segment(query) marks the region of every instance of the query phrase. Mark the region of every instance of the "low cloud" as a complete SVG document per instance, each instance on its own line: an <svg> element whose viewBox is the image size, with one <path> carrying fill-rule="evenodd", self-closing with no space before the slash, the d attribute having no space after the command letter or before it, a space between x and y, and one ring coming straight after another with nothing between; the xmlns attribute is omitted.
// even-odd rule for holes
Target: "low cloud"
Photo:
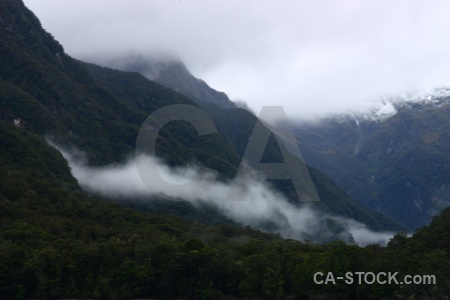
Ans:
<svg viewBox="0 0 450 300"><path fill-rule="evenodd" d="M266 0L192 1L158 1L136 0L131 2L118 0L98 1L79 0L75 1L48 0L43 1L25 0L26 4L37 14L46 29L62 43L69 54L81 59L96 57L111 59L119 55L137 52L145 55L172 54L183 60L196 77L204 79L210 86L226 93L233 98L245 99L252 110L259 111L262 105L283 105L290 118L308 119L347 111L364 102L380 99L385 95L393 95L413 89L422 89L450 83L450 32L450 1L397 0L342 1L324 0L317 1L291 0L280 2Z"/></svg>
<svg viewBox="0 0 450 300"><path fill-rule="evenodd" d="M59 149L68 162L81 187L87 191L108 197L137 198L157 196L175 199L180 198L190 202L195 206L207 204L218 209L227 217L239 223L265 231L280 233L284 237L304 241L308 240L320 243L336 240L341 240L347 243L355 243L363 246L376 243L384 245L394 233L382 232L373 232L364 225L353 220L334 216L320 212L311 205L307 204L300 207L290 203L278 192L270 188L263 179L252 173L240 177L231 182L227 183L216 180L214 174L206 173L199 167L194 166L177 168L171 168L165 165L160 159L150 156L140 156L133 158L122 164L117 164L101 167L92 167L76 152ZM149 166L154 170L145 176L152 176L143 181L138 171L137 164ZM157 178L163 178L167 184L159 184ZM190 183L183 187L184 183Z"/></svg>

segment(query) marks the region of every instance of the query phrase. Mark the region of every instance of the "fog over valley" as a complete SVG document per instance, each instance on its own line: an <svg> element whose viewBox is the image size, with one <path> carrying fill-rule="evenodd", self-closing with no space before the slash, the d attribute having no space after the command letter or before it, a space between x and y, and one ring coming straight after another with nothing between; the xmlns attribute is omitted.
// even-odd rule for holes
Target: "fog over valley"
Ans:
<svg viewBox="0 0 450 300"><path fill-rule="evenodd" d="M364 246L370 244L377 244L385 245L389 239L393 236L394 232L375 232L368 229L365 225L353 220L327 214L314 208L313 203L304 202L301 206L294 205L288 202L281 193L268 186L263 178L258 178L257 174L250 173L227 183L216 180L212 174L203 173L200 168L193 166L189 167L171 168L155 157L144 155L129 159L126 163L100 167L91 167L78 151L60 150L68 161L73 174L81 186L88 191L108 197L118 197L132 199L149 199L153 196L162 196L170 200L181 199L191 202L195 206L207 204L218 210L227 217L243 225L250 225L257 229L279 233L284 237L303 241L307 240L320 243L339 240ZM137 164L142 164L151 168L155 171L149 175L155 178L162 177L168 184L164 185L158 184L158 180L147 178L144 183L138 171ZM187 187L181 185L189 183Z"/></svg>
<svg viewBox="0 0 450 300"><path fill-rule="evenodd" d="M229 0L219 1L197 0L0 0L0 299L436 299L448 299L450 289L450 0L397 0L314 0Z"/></svg>

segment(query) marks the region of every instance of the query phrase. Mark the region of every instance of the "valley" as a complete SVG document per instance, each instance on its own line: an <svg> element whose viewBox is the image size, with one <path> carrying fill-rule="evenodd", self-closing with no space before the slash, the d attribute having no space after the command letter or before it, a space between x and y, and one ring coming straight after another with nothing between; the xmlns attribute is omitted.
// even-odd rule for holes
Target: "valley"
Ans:
<svg viewBox="0 0 450 300"><path fill-rule="evenodd" d="M450 292L450 227L448 154L450 149L448 89L442 88L431 94L422 95L400 104L384 103L365 116L356 114L327 119L319 123L295 122L292 127L295 137L287 135L284 128L270 125L190 73L181 61L147 61L145 56L131 57L127 64L93 63L72 57L58 41L43 28L37 16L20 0L1 0L0 8L0 299L402 299L444 299ZM396 285L348 284L322 285L314 283L315 273L328 271L342 277L348 272L398 272L399 276L433 274L437 279L436 284ZM162 125L148 116L170 106L190 108L189 113L201 111L216 128L204 134L186 120L175 120ZM320 201L300 201L292 179L284 173L277 177L265 176L277 173L281 165L284 171L303 173L304 184ZM154 148L139 147L138 138L141 131L152 130L160 125ZM156 178L163 175L168 180L189 182L188 189L158 183ZM157 172L143 177L137 169L143 164L149 164ZM264 134L260 142L254 132L256 127ZM247 152L248 145L256 145L258 151ZM293 142L302 154L293 152Z"/></svg>

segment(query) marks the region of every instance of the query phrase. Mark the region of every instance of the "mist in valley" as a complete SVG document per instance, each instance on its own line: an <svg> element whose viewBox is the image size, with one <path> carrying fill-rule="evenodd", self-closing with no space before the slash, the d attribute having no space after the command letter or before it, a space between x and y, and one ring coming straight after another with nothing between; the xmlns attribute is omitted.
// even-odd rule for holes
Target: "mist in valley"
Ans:
<svg viewBox="0 0 450 300"><path fill-rule="evenodd" d="M353 243L363 246L370 244L378 244L385 245L389 239L393 236L394 232L375 232L369 229L365 225L353 220L331 215L318 210L314 207L313 203L303 203L296 205L289 203L281 193L271 188L261 176L254 172L248 172L230 182L224 182L215 179L215 174L205 172L201 167L193 165L175 168L168 167L161 159L147 155L142 155L130 158L124 163L98 167L89 166L88 160L78 151L70 151L57 147L68 161L73 175L83 189L89 192L112 198L119 197L123 199L148 199L152 197L165 198L169 201L182 199L197 207L208 205L218 210L225 216L243 225L249 225L254 228L279 234L285 238L322 243L334 240L341 240L347 243ZM137 164L148 166L152 171L146 175L152 178L145 178L145 184L138 171Z"/></svg>

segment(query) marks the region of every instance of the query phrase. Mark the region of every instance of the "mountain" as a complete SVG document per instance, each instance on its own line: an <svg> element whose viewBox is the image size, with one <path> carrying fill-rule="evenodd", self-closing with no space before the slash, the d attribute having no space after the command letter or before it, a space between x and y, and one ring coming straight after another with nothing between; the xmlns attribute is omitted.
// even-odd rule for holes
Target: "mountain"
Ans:
<svg viewBox="0 0 450 300"><path fill-rule="evenodd" d="M146 92L150 91L153 101L147 101L145 110L137 108L96 83L82 64L68 56L60 45L47 33L40 28L39 22L31 12L20 10L21 2L7 2L1 34L4 41L0 50L2 55L2 64L0 75L3 96L0 106L0 118L8 123L18 120L23 128L40 135L51 136L67 144L72 145L89 154L91 163L104 164L122 161L134 150L137 133L149 112L168 104L179 104L196 105L192 100L158 84L145 80ZM193 158L207 166L223 173L230 172L238 160L232 149L218 133L199 138L195 130L187 124L174 124L172 133L162 131L159 155L174 164L182 164ZM184 144L174 137L179 129L190 140ZM212 148L223 150L215 153ZM213 147L208 149L204 144L209 144Z"/></svg>
<svg viewBox="0 0 450 300"><path fill-rule="evenodd" d="M350 115L355 121L357 123L361 120L367 122L381 122L388 119L396 114L400 111L407 109L418 111L425 109L429 109L438 108L450 104L450 88L443 86L432 89L428 89L417 92L412 92L393 97L385 97L382 102L375 102L371 103L364 108ZM348 118L349 114L342 114L341 118Z"/></svg>
<svg viewBox="0 0 450 300"><path fill-rule="evenodd" d="M231 101L225 93L217 91L212 88L204 81L193 76L186 67L183 62L175 58L166 58L145 57L141 55L130 55L120 58L116 58L112 61L101 63L104 65L116 69L124 71L137 72L143 75L147 78L173 90L181 93L193 100L201 107L207 104L212 104L224 108L236 108L235 103Z"/></svg>
<svg viewBox="0 0 450 300"><path fill-rule="evenodd" d="M0 69L2 96L0 107L0 119L7 124L17 124L21 128L43 137L49 137L57 143L66 147L75 147L86 154L90 164L102 166L124 162L135 149L137 132L149 113L169 104L197 105L194 101L183 95L149 80L137 73L119 71L80 62L65 54L62 46L43 30L35 16L24 8L21 2L9 1L3 4L5 13L1 35L6 42L2 44L0 51L5 59ZM211 103L204 103L204 107L218 124L219 132L214 134L199 136L194 128L186 122L173 122L162 129L155 153L170 166L176 166L198 163L219 173L219 178L226 181L234 177L239 166L243 148L247 145L257 118L242 109L226 109ZM351 199L322 174L314 171L312 176L322 200L316 207L320 210L346 218L351 218L364 223L370 228L376 230L401 230L402 226L388 217L360 205ZM293 187L289 181L274 182L274 186L288 197L293 193ZM278 145L274 141L267 151L279 154ZM276 162L282 158L273 156L269 158Z"/></svg>
<svg viewBox="0 0 450 300"><path fill-rule="evenodd" d="M433 220L430 225L417 231L414 236L396 235L385 248L375 245L363 248L338 242L323 245L305 244L232 224L217 226L211 226L161 214L143 214L85 194L76 184L63 157L40 137L14 125L0 122L0 191L0 298L5 299L66 299L70 298L119 299L157 298L212 299L278 298L311 299L310 295L324 299L359 299L402 298L443 299L450 292L449 255L449 208ZM436 284L406 285L388 285L358 284L357 275L353 284L327 285L314 284L311 278L323 269L332 270L335 276L344 276L346 272L398 272L398 281L408 274L428 274L436 277Z"/></svg>
<svg viewBox="0 0 450 300"><path fill-rule="evenodd" d="M395 218L413 230L430 222L431 218L445 207L450 205L450 162L447 154L450 149L450 141L448 133L450 126L450 93L448 88L443 87L398 98L393 98L382 103L374 105L368 110L358 113L336 116L319 122L297 125L295 131L305 160L328 175L354 199Z"/></svg>
<svg viewBox="0 0 450 300"><path fill-rule="evenodd" d="M151 206L152 213L138 211L148 209L146 202L139 202L143 207L126 208L110 199L82 190L62 154L45 140L49 137L68 147L73 146L83 150L91 163L100 169L110 164L119 165L133 149L138 128L151 110L166 104L178 103L196 105L190 99L146 79L141 75L85 65L65 54L62 47L42 29L36 17L19 0L2 0L0 4L0 140L0 299L329 299L443 299L450 293L449 278L449 208L411 238L398 233L385 248L375 244L364 248L336 241L321 245L285 239L276 234L264 233L242 225L178 199L165 206ZM206 140L199 140L194 129L180 122L163 131L157 151L159 156L177 166L189 163L193 158L223 174L223 182L238 161L248 135L236 132L233 127L246 125L244 131L250 131L256 117L250 118L243 109L218 109L214 118L221 123L221 132L208 136ZM314 273L332 270L336 276L344 276L345 272L399 272L399 276L410 274L434 274L437 278L436 284L408 285L339 284L322 285L313 283ZM321 193L335 199L336 206L349 198L326 177L312 170L312 175ZM276 157L279 153L269 146L267 159Z"/></svg>
<svg viewBox="0 0 450 300"><path fill-rule="evenodd" d="M344 217L351 218L368 225L372 230L402 230L403 226L399 223L383 215L370 210L354 201L336 187L334 183L321 173L316 170L310 169L312 178L320 197L321 202L314 206L322 211ZM238 108L227 109L211 104L204 103L202 108L210 115L223 135L241 160L257 121L256 117L246 110ZM143 87L148 83L136 73L129 73L89 64L84 64L90 74L98 83L138 108L145 110L148 100L153 97ZM283 162L278 143L274 138L267 145L263 159L269 162ZM290 180L275 180L273 185L290 199L296 199L294 188ZM231 171L236 172L237 164ZM129 82L131 77L133 81Z"/></svg>

